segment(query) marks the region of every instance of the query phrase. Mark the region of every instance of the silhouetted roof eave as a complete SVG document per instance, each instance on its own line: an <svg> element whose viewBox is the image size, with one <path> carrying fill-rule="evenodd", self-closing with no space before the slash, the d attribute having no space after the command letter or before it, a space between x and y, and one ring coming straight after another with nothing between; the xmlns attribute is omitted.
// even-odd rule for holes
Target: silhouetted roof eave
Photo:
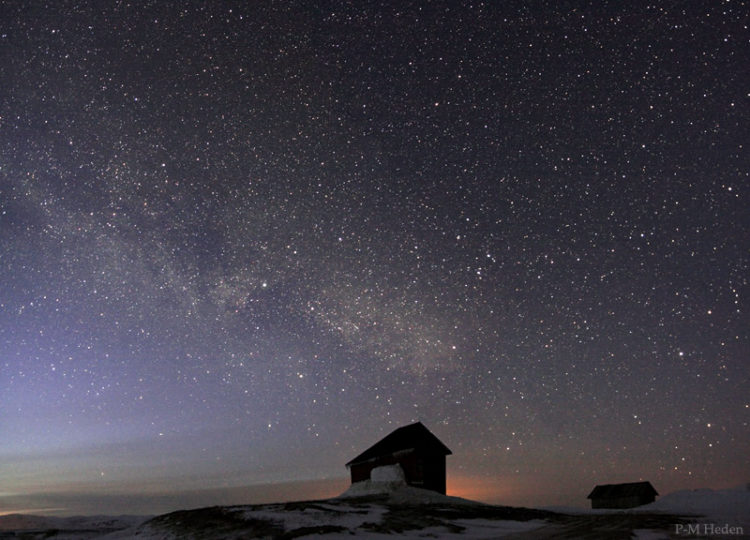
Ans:
<svg viewBox="0 0 750 540"><path fill-rule="evenodd" d="M372 460L385 455L390 455L397 452L407 450L426 450L430 453L446 455L452 455L451 451L433 434L420 422L398 428L354 458L346 463L347 467Z"/></svg>

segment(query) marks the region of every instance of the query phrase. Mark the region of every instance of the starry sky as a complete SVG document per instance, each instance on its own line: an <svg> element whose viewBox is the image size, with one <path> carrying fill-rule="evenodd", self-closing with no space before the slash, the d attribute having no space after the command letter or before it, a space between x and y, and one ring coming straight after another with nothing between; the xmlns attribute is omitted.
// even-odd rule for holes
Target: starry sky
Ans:
<svg viewBox="0 0 750 540"><path fill-rule="evenodd" d="M454 452L448 459L448 493L503 504L584 506L594 484L650 480L661 494L684 488L724 488L750 481L750 286L750 47L746 1L679 2L234 1L2 0L0 23L0 513L154 513L194 506L333 496L348 486L346 462L398 426L420 420Z"/></svg>

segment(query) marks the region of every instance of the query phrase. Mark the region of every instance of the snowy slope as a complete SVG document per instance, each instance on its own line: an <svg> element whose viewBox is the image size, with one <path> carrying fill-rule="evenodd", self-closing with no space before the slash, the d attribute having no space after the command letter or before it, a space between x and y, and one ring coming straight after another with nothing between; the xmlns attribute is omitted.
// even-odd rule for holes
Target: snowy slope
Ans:
<svg viewBox="0 0 750 540"><path fill-rule="evenodd" d="M432 537L450 539L458 538L485 539L500 538L508 534L535 530L546 525L544 512L525 509L506 509L481 505L474 506L479 512L467 511L468 505L457 508L449 504L418 503L395 503L387 496L366 497L252 506L212 508L188 512L180 512L158 517L131 531L129 537L124 532L106 536L109 540L131 538L146 540L172 540L194 535L209 539L258 538L317 538L336 539L358 537L377 539L406 539ZM411 492L405 497L413 500L415 493Z"/></svg>
<svg viewBox="0 0 750 540"><path fill-rule="evenodd" d="M629 510L558 513L534 509L494 506L407 486L395 471L379 471L371 481L358 483L338 497L326 500L208 508L170 513L139 523L142 518L51 518L35 516L0 516L0 538L16 538L7 532L9 528L24 529L24 538L52 538L66 540L94 538L112 540L164 540L190 538L225 540L244 538L314 538L339 539L356 537L376 539L412 539L429 537L442 539L539 538L563 537L570 538L635 538L644 540L676 538L675 526L691 523L712 523L743 528L743 533L732 538L750 538L750 491L744 489L715 491L711 490L682 491L666 495L653 504ZM684 518L688 513L701 518Z"/></svg>

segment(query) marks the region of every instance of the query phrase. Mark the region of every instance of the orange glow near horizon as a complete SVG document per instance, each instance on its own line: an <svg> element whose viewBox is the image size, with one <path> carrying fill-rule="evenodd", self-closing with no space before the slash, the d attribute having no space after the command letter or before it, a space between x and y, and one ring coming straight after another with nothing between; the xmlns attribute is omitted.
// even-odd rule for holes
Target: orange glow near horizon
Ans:
<svg viewBox="0 0 750 540"><path fill-rule="evenodd" d="M447 480L447 495L459 497L489 503L497 503L503 501L510 502L514 497L519 495L508 483L496 478L482 478L463 476L454 476L450 475Z"/></svg>

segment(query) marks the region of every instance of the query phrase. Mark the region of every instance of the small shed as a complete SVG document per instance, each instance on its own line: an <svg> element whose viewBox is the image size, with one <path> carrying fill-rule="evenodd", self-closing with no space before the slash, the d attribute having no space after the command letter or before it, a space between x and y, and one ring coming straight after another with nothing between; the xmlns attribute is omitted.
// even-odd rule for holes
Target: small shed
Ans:
<svg viewBox="0 0 750 540"><path fill-rule="evenodd" d="M587 498L591 500L591 506L593 509L602 508L609 508L616 509L631 508L654 502L658 493L648 481L640 482L616 484L598 485L594 488Z"/></svg>
<svg viewBox="0 0 750 540"><path fill-rule="evenodd" d="M404 472L405 481L409 485L446 494L446 456L453 453L444 444L421 423L417 422L397 429L345 464L350 470L352 484L371 479L371 473L374 468L389 465L399 464Z"/></svg>

